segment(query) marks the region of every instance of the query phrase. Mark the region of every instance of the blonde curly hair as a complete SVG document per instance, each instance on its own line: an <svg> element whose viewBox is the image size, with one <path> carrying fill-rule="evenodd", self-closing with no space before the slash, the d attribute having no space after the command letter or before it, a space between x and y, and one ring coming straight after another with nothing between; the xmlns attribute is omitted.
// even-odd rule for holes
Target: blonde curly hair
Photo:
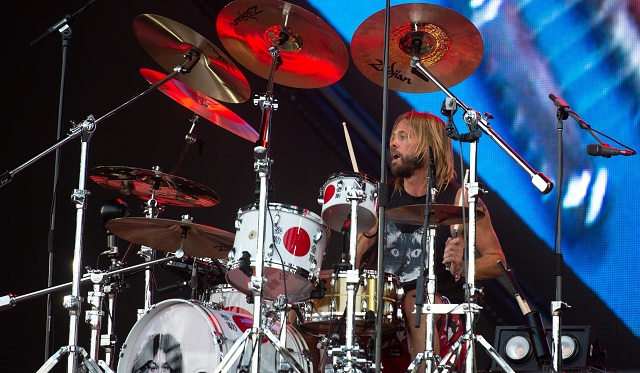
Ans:
<svg viewBox="0 0 640 373"><path fill-rule="evenodd" d="M435 188L439 191L444 189L456 176L454 165L452 142L446 131L445 124L440 118L428 112L421 112L412 110L397 117L392 128L392 132L396 130L397 125L403 120L407 122L412 131L409 131L409 139L415 143L417 151L416 156L421 165L425 165L428 160L429 154L429 146L433 151L434 163L436 168L435 175ZM403 188L403 178L397 178L394 183L394 189L400 192Z"/></svg>

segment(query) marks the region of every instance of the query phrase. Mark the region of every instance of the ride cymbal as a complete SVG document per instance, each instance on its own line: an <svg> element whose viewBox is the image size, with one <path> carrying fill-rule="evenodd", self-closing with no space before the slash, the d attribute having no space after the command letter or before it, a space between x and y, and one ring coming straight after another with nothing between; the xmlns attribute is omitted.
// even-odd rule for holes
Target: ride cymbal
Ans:
<svg viewBox="0 0 640 373"><path fill-rule="evenodd" d="M110 220L105 223L105 228L116 236L133 243L146 246L158 250L174 253L180 249L187 255L201 258L226 259L235 239L235 234L215 228L186 221L177 221L165 219L138 217L125 217Z"/></svg>
<svg viewBox="0 0 640 373"><path fill-rule="evenodd" d="M386 218L397 223L415 225L422 225L424 221L425 204L415 204L392 208L386 211ZM463 224L463 206L443 204L432 204L432 213L430 214L429 223L435 224L446 225ZM485 216L481 210L476 210L476 221L481 219Z"/></svg>
<svg viewBox="0 0 640 373"><path fill-rule="evenodd" d="M100 166L92 168L89 172L90 179L108 189L113 190L125 195L135 196L144 200L149 200L154 192L154 199L160 204L184 207L208 207L217 205L220 201L220 197L211 189L201 184L174 175L143 169L124 166Z"/></svg>
<svg viewBox="0 0 640 373"><path fill-rule="evenodd" d="M251 93L248 81L233 61L211 42L193 30L177 22L161 16L150 14L141 14L134 19L133 26L135 35L142 46L153 59L168 72L173 72L175 67L184 65L186 55L193 50L200 58L191 71L185 74L177 74L177 79L208 96L220 101L232 103L240 103L246 101Z"/></svg>
<svg viewBox="0 0 640 373"><path fill-rule="evenodd" d="M253 128L237 115L223 105L212 98L199 92L180 81L175 79L171 79L158 87L158 89L178 103L215 124L249 141L254 142L258 140L259 135ZM139 71L149 83L154 84L166 77L165 74L152 70L143 68Z"/></svg>
<svg viewBox="0 0 640 373"><path fill-rule="evenodd" d="M273 78L274 83L296 88L318 88L330 85L338 81L346 72L349 61L348 52L344 42L334 29L314 14L296 5L278 0L236 0L225 6L217 16L216 27L219 37L226 50L242 65L263 78L270 79L272 59L271 47L279 52L280 60Z"/></svg>
<svg viewBox="0 0 640 373"><path fill-rule="evenodd" d="M388 87L392 90L411 93L432 92L439 90L438 86L412 67L411 62L413 56L419 57L420 63L436 79L446 87L451 87L461 82L474 72L481 62L484 50L482 37L472 22L453 10L438 5L422 3L409 3L390 7L390 37L389 44ZM373 14L358 26L352 38L351 47L351 56L361 73L376 84L383 85L384 39L385 9Z"/></svg>

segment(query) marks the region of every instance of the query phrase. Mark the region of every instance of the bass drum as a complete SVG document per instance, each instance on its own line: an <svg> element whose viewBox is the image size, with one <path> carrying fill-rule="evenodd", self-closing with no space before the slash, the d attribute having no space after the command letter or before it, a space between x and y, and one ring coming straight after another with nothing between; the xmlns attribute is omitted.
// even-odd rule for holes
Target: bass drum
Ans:
<svg viewBox="0 0 640 373"><path fill-rule="evenodd" d="M214 309L203 303L178 299L171 299L157 303L141 318L137 321L124 342L119 357L117 373L130 373L160 371L199 373L212 372L220 365L224 357L246 330L253 326L253 319L247 315ZM312 364L307 360L308 352L307 344L298 332L291 326L287 326L286 346L297 363L307 372L313 372ZM263 337L260 351L261 357L261 372L276 372L290 369L287 360L280 359L275 347L270 341ZM233 367L244 365L251 366L251 353L244 353L233 363ZM274 323L270 328L274 335L279 336L280 328L279 323ZM278 361L285 362L278 365Z"/></svg>

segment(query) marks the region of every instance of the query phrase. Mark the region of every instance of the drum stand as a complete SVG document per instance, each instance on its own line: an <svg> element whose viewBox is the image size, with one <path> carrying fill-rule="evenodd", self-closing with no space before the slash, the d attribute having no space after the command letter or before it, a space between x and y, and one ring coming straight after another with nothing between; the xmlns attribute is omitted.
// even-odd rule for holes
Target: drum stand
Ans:
<svg viewBox="0 0 640 373"><path fill-rule="evenodd" d="M467 373L475 373L475 353L474 342L479 341L492 358L507 372L514 372L511 368L491 345L480 335L475 335L473 328L475 314L482 308L473 302L477 290L475 286L475 261L476 221L476 200L481 191L476 180L477 170L477 141L481 135L479 128L493 140L525 170L529 173L533 184L543 193L549 193L553 186L550 180L542 173L535 171L498 136L490 127L486 119L478 112L467 106L454 96L444 85L422 66L419 57L413 56L410 65L429 79L452 100L465 111L463 117L471 132L465 136L461 136L461 141L470 142L469 184L464 187L468 190L467 194L469 214L468 235L468 242L465 254L467 261L465 296L467 303L463 305L463 311L466 316L465 325L465 334L456 341L443 361L447 361L452 353L458 349L461 343L465 343L466 349L465 369ZM460 305L429 305L423 308L423 312L437 314L451 313ZM442 368L448 371L447 367L440 365L438 369ZM487 119L491 117L490 113L485 115ZM427 334L427 344L431 342ZM427 324L428 328L433 326Z"/></svg>
<svg viewBox="0 0 640 373"><path fill-rule="evenodd" d="M255 275L250 277L249 287L253 294L254 303L253 312L253 326L245 331L229 350L227 354L215 371L216 373L229 372L232 368L234 363L241 357L248 345L251 349L251 373L260 373L260 352L263 335L271 342L280 355L279 362L280 366L285 368L277 371L293 369L296 373L304 373L303 369L295 360L293 356L284 343L287 330L286 323L281 324L280 339L273 334L268 328L263 328L262 324L265 314L262 302L264 277L263 278L267 198L267 186L271 161L269 157L269 143L272 109L277 110L277 103L273 96L273 78L277 67L277 63L280 58L277 44L268 48L271 55L270 75L268 81L267 93L253 100L255 105L260 105L263 113L261 133L262 144L254 147L254 168L259 179L259 203L258 228ZM279 38L280 43L284 43L288 36L284 27ZM247 371L245 367L242 371Z"/></svg>
<svg viewBox="0 0 640 373"><path fill-rule="evenodd" d="M347 306L345 311L346 317L345 345L330 349L327 354L332 358L334 368L334 372L361 372L368 371L371 362L357 356L365 353L354 341L355 329L355 305L357 288L360 282L360 272L355 263L358 228L357 219L358 205L366 200L366 195L359 183L356 182L352 188L346 188L347 199L351 204L350 238L349 265L346 274Z"/></svg>

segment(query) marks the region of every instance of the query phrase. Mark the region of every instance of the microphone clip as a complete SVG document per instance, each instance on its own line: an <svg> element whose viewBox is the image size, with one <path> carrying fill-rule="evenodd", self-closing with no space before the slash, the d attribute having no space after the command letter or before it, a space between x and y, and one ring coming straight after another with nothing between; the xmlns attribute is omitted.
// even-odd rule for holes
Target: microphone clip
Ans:
<svg viewBox="0 0 640 373"><path fill-rule="evenodd" d="M241 258L237 261L239 261L239 265L238 267L247 277L251 277L253 274L253 270L250 265L250 259L251 255L247 251L243 251Z"/></svg>

